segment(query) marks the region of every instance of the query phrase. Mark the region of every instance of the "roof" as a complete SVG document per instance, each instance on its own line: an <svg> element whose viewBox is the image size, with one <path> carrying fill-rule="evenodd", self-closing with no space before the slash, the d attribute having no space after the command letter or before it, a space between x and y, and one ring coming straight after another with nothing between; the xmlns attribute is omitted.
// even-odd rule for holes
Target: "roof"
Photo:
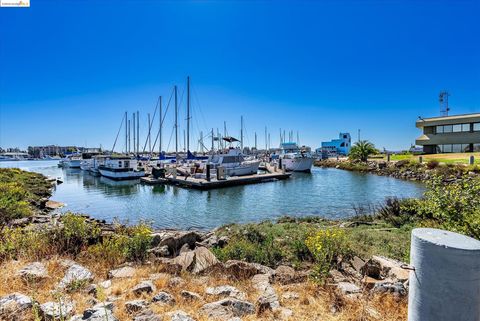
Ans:
<svg viewBox="0 0 480 321"><path fill-rule="evenodd" d="M427 118L423 118L419 117L419 118L416 122L416 126L420 128L425 126L425 125L429 126L444 125L458 124L464 122L469 122L467 123L476 122L480 122L480 113L473 113L469 114L464 114L448 116L443 116Z"/></svg>

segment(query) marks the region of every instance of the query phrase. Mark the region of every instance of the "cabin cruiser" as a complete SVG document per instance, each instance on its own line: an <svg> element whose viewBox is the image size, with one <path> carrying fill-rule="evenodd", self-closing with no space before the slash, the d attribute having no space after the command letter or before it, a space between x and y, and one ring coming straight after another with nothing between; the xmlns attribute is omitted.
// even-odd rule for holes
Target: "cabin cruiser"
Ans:
<svg viewBox="0 0 480 321"><path fill-rule="evenodd" d="M93 159L83 159L80 164L80 168L85 171L90 171L93 165Z"/></svg>
<svg viewBox="0 0 480 321"><path fill-rule="evenodd" d="M282 151L279 157L282 163L282 167L284 167L286 171L305 172L310 172L314 161L314 158L309 151L304 148L300 148L296 143L288 142L290 143L282 143Z"/></svg>
<svg viewBox="0 0 480 321"><path fill-rule="evenodd" d="M126 156L111 156L104 159L103 164L98 166L98 170L102 176L115 180L121 180L136 179L145 176L145 172L143 168L139 168L137 160L133 158Z"/></svg>
<svg viewBox="0 0 480 321"><path fill-rule="evenodd" d="M221 167L225 168L226 174L230 176L239 176L257 174L260 163L260 160L246 160L244 156L239 148L230 148L226 154L219 154L211 155L206 163L212 165L215 169Z"/></svg>
<svg viewBox="0 0 480 321"><path fill-rule="evenodd" d="M58 165L59 167L68 168L80 168L81 166L82 159L81 155L69 155L63 159L61 159Z"/></svg>

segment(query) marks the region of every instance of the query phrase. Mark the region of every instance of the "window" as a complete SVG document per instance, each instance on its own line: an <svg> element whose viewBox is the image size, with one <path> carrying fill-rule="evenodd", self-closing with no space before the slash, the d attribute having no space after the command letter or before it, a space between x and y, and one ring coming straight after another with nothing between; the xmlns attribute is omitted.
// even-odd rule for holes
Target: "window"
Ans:
<svg viewBox="0 0 480 321"><path fill-rule="evenodd" d="M462 124L455 124L457 125L453 125L453 132L461 132L462 130Z"/></svg>
<svg viewBox="0 0 480 321"><path fill-rule="evenodd" d="M480 152L480 143L478 144L473 144L473 152Z"/></svg>
<svg viewBox="0 0 480 321"><path fill-rule="evenodd" d="M436 126L436 133L438 134L443 133L443 127L445 126Z"/></svg>
<svg viewBox="0 0 480 321"><path fill-rule="evenodd" d="M436 132L437 134L457 132L469 132L470 130L470 124L466 123L462 124L446 125L444 125L436 126ZM480 126L479 129L477 130L480 130Z"/></svg>
<svg viewBox="0 0 480 321"><path fill-rule="evenodd" d="M462 124L462 132L469 132L470 130L470 124Z"/></svg>
<svg viewBox="0 0 480 321"><path fill-rule="evenodd" d="M480 123L474 123L473 126L473 130L476 131L480 131Z"/></svg>
<svg viewBox="0 0 480 321"><path fill-rule="evenodd" d="M452 147L452 152L455 153L459 153L463 151L462 146L462 144L453 144Z"/></svg>
<svg viewBox="0 0 480 321"><path fill-rule="evenodd" d="M343 141L340 146L341 147L345 147L345 143Z"/></svg>
<svg viewBox="0 0 480 321"><path fill-rule="evenodd" d="M451 125L444 125L443 128L443 132L446 133L451 133L453 129L453 126Z"/></svg>
<svg viewBox="0 0 480 321"><path fill-rule="evenodd" d="M437 153L455 153L470 152L470 144L446 144L442 145L437 145Z"/></svg>

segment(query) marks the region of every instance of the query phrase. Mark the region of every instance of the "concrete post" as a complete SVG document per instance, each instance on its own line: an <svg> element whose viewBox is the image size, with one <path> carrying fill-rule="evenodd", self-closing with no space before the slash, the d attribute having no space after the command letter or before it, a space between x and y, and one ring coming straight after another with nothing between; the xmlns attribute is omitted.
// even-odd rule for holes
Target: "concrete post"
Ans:
<svg viewBox="0 0 480 321"><path fill-rule="evenodd" d="M391 157L390 153L387 153L387 162L390 162L391 158Z"/></svg>
<svg viewBox="0 0 480 321"><path fill-rule="evenodd" d="M211 177L211 164L207 164L206 167L206 180L209 181L210 181Z"/></svg>
<svg viewBox="0 0 480 321"><path fill-rule="evenodd" d="M412 231L411 244L411 264L415 270L410 273L409 283L410 287L408 309L408 321L449 321L453 320L474 321L480 321L480 241L460 234L431 228L417 228Z"/></svg>
<svg viewBox="0 0 480 321"><path fill-rule="evenodd" d="M419 163L423 163L423 157L421 156L419 156Z"/></svg>
<svg viewBox="0 0 480 321"><path fill-rule="evenodd" d="M474 165L475 161L475 158L472 154L469 159L469 163L470 165Z"/></svg>

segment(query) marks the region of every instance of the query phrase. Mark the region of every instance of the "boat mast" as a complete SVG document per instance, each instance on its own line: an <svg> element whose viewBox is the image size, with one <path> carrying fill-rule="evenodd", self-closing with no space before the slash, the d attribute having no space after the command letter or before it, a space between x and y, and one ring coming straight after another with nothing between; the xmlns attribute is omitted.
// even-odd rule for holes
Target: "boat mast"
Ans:
<svg viewBox="0 0 480 321"><path fill-rule="evenodd" d="M257 134L255 131L255 150L257 150Z"/></svg>
<svg viewBox="0 0 480 321"><path fill-rule="evenodd" d="M265 151L267 151L267 126L265 126Z"/></svg>
<svg viewBox="0 0 480 321"><path fill-rule="evenodd" d="M243 153L243 116L241 116L241 131L240 136L241 136L240 138L241 150Z"/></svg>
<svg viewBox="0 0 480 321"><path fill-rule="evenodd" d="M162 103L162 96L159 96L159 108L160 114L159 135L159 159L162 152L162 130L163 120Z"/></svg>
<svg viewBox="0 0 480 321"><path fill-rule="evenodd" d="M175 112L175 147L176 163L178 159L178 119L177 93L177 87L175 84L174 89L174 94Z"/></svg>
<svg viewBox="0 0 480 321"><path fill-rule="evenodd" d="M214 130L212 127L211 132L211 138L212 136L211 143L211 150L213 155L214 153Z"/></svg>
<svg viewBox="0 0 480 321"><path fill-rule="evenodd" d="M190 78L188 75L187 80L187 130L187 136L186 147L187 153L190 149L189 150L190 138Z"/></svg>
<svg viewBox="0 0 480 321"><path fill-rule="evenodd" d="M130 154L131 148L131 121L129 118L128 123L128 154Z"/></svg>
<svg viewBox="0 0 480 321"><path fill-rule="evenodd" d="M137 151L137 156L139 152L139 143L140 139L139 134L139 112L137 109L137 147L136 145L137 149L136 147Z"/></svg>
<svg viewBox="0 0 480 321"><path fill-rule="evenodd" d="M136 126L136 120L135 120L136 118L135 111L132 115L133 119L133 123L132 121L133 127L133 151L135 155L136 153L136 128L135 130Z"/></svg>
<svg viewBox="0 0 480 321"><path fill-rule="evenodd" d="M150 155L152 151L151 146L151 122L150 113L148 113L148 129L149 127L148 133L148 137L149 149Z"/></svg>
<svg viewBox="0 0 480 321"><path fill-rule="evenodd" d="M125 154L129 153L128 152L128 127L127 112L125 112Z"/></svg>

